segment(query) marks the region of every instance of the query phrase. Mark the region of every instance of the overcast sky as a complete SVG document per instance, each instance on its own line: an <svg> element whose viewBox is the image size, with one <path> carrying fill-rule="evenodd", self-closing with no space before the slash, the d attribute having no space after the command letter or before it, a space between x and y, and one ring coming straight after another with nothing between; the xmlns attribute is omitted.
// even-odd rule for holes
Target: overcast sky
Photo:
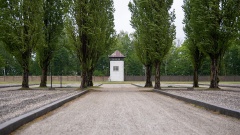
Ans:
<svg viewBox="0 0 240 135"><path fill-rule="evenodd" d="M130 24L131 14L129 10L128 9L128 4L130 0L114 0L115 14L114 12L115 24L115 28L118 34L121 30L126 31L129 33L131 33L134 31L131 26ZM183 26L182 21L184 17L184 14L181 6L183 5L183 0L174 0L173 7L175 9L176 17L175 23L176 27L176 38L182 40L184 40L185 35L184 34L183 29L182 31Z"/></svg>

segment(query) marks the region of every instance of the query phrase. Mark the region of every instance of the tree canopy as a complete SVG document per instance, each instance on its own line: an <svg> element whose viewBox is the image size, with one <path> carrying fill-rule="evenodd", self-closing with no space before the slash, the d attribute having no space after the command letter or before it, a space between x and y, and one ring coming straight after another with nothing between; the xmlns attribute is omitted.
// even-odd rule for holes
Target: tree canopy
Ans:
<svg viewBox="0 0 240 135"><path fill-rule="evenodd" d="M230 46L231 45L231 41L236 39L239 33L238 28L239 19L240 13L240 0L213 0L209 1L205 0L186 0L185 3L187 3L190 8L186 11L189 15L188 16L188 24L190 24L195 39L197 40L199 49L209 56L211 60L211 79L210 88L218 88L219 79L218 77L221 60L222 60L225 53ZM188 37L192 37L189 34Z"/></svg>
<svg viewBox="0 0 240 135"><path fill-rule="evenodd" d="M185 13L184 24L185 24L184 31L186 35L186 39L185 41L186 47L187 47L189 51L188 51L190 58L190 60L193 66L193 87L199 87L198 83L198 79L199 69L201 68L203 61L205 57L205 55L200 49L198 45L200 41L198 38L197 32L195 32L195 30L193 26L193 23L191 23L191 18L192 14L191 13L192 9L191 2L188 0L184 0L184 2L183 9Z"/></svg>
<svg viewBox="0 0 240 135"><path fill-rule="evenodd" d="M36 46L39 42L41 40L42 28L42 15L43 11L42 4L42 0L23 0L25 1L9 0L10 1L1 0L0 3L1 3L0 8L1 9L0 16L0 27L1 31L0 36L0 40L4 43L6 50L10 52L15 58L19 63L21 66L23 71L23 75L22 88L29 88L28 80L29 72L29 64L31 59L31 55Z"/></svg>
<svg viewBox="0 0 240 135"><path fill-rule="evenodd" d="M39 61L39 66L41 67L42 73L41 78L40 87L46 87L47 79L48 68L51 60L57 48L61 48L60 47L63 42L60 42L60 38L65 39L63 36L63 26L64 6L63 0L44 0L43 3L43 20L42 18L43 24L44 24L42 29L44 30L43 35L43 39L42 43L37 46L36 50Z"/></svg>
<svg viewBox="0 0 240 135"><path fill-rule="evenodd" d="M207 75L211 74L211 88L217 88L219 80L217 75L240 75L240 57L239 53L240 47L240 36L239 6L240 0L213 0L209 1L205 0L184 0L184 4L183 8L185 13L184 30L187 37L183 44L176 45L172 41L175 37L175 26L172 24L175 18L174 11L171 10L172 0L134 0L129 3L129 8L132 14L131 21L131 25L135 29L135 33L120 32L117 36L114 29L113 4L113 0L106 0L100 1L94 0L90 1L86 0L25 0L0 0L0 71L0 75L23 75L22 88L28 88L28 75L47 75L49 64L51 60L51 69L53 75L81 75L83 79L81 83L81 88L92 85L92 75L109 76L109 62L108 55L116 50L120 50L125 56L125 75L144 75L146 72L146 86L152 86L151 75L155 72L156 88L160 88L160 75L190 75L194 74L195 78L199 75ZM196 78L193 85L197 87ZM203 59L204 55L209 56ZM195 69L193 73L192 68Z"/></svg>
<svg viewBox="0 0 240 135"><path fill-rule="evenodd" d="M175 38L175 27L173 23L175 16L174 12L170 11L171 7L173 3L173 0L166 0L168 1L163 0L159 1L155 0L132 0L134 1L129 3L129 8L132 14L131 23L133 27L136 31L135 36L138 56L146 67L146 69L150 68L146 66L148 64L155 67L155 88L160 90L160 66L164 58L170 49ZM151 84L148 85L150 79L148 78L145 86L151 86ZM148 74L151 72L147 72ZM150 77L149 75L146 76Z"/></svg>
<svg viewBox="0 0 240 135"><path fill-rule="evenodd" d="M72 5L70 14L68 22L67 30L68 36L78 57L81 64L82 76L81 88L85 88L88 85L92 85L92 80L91 80L94 69L98 60L101 55L106 54L107 50L108 50L110 45L114 44L114 37L115 33L114 26L114 19L113 14L114 10L113 5L113 0L106 0L100 1L96 0L90 1L86 0L82 1L78 0L74 0Z"/></svg>

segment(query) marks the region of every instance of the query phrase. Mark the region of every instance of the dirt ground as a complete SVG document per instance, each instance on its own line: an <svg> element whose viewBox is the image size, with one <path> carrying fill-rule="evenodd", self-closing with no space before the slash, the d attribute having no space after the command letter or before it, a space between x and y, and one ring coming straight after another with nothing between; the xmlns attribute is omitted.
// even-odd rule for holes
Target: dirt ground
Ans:
<svg viewBox="0 0 240 135"><path fill-rule="evenodd" d="M46 115L24 126L12 134L20 134L25 135L29 134L42 135L56 135L54 134L63 135L69 134L70 135L76 134L89 135L120 135L124 134L129 135L142 135L146 134L151 135L157 135L161 134L168 135L226 135L238 135L240 132L240 120L211 112L205 110L175 99L152 92L146 89L136 87L129 84L105 84L100 88L96 88L89 93Z"/></svg>

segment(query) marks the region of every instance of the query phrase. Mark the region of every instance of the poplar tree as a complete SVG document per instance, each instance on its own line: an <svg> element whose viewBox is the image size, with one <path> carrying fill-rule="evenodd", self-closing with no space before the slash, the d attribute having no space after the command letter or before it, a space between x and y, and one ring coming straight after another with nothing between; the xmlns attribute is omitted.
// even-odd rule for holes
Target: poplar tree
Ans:
<svg viewBox="0 0 240 135"><path fill-rule="evenodd" d="M232 40L234 40L237 38L239 31L237 26L240 20L240 0L210 0L212 1L206 0L190 0L191 5L190 18L189 22L194 30L194 34L198 42L198 46L200 50L209 56L211 60L210 88L218 88L219 79L218 75L219 73L220 63L225 53L228 49Z"/></svg>
<svg viewBox="0 0 240 135"><path fill-rule="evenodd" d="M150 53L150 41L149 39L151 38L149 34L149 29L145 26L147 26L147 21L146 23L147 17L146 13L145 15L144 5L143 1L135 0L132 1L134 2L130 2L128 6L129 6L129 10L131 11L131 21L130 21L132 26L135 30L134 37L135 37L134 42L136 52L138 57L141 62L145 67L145 74L146 78L145 87L152 87L151 75L152 75L153 62Z"/></svg>
<svg viewBox="0 0 240 135"><path fill-rule="evenodd" d="M146 79L144 88L145 87L153 87L151 78L152 76L152 74L153 62L152 62L149 50L147 44L144 44L143 40L142 42L140 38L141 37L134 36L137 38L134 41L135 48L137 55L137 56L141 62L145 67L145 73Z"/></svg>
<svg viewBox="0 0 240 135"><path fill-rule="evenodd" d="M80 87L81 89L85 88L89 85L92 86L92 81L91 77L97 62L101 55L103 55L108 50L110 45L113 44L115 32L113 28L114 26L113 12L114 12L113 4L113 0L101 0L103 1L94 0L90 1L86 0L75 0L71 9L71 15L68 20L67 29L68 37L80 61L81 67L81 74L82 78Z"/></svg>
<svg viewBox="0 0 240 135"><path fill-rule="evenodd" d="M164 58L170 49L175 38L175 27L173 24L175 17L175 13L170 11L170 10L173 3L173 0L136 0L132 1L134 2L129 4L130 10L132 13L132 24L136 30L139 39L144 41L140 44L144 44L148 47L144 48L146 52L148 52L150 57L149 58L155 68L155 84L154 88L156 89L160 89L160 66Z"/></svg>
<svg viewBox="0 0 240 135"><path fill-rule="evenodd" d="M165 0L159 1L155 0L151 2L150 3L150 7L152 14L149 15L150 25L150 32L152 39L151 54L153 58L155 69L155 84L154 88L157 89L161 89L160 82L160 66L173 44L173 40L175 39L175 27L173 23L175 19L175 15L173 11L172 13L170 10L173 3L173 0Z"/></svg>
<svg viewBox="0 0 240 135"><path fill-rule="evenodd" d="M90 56L87 61L90 61L87 73L87 86L93 86L93 83L92 78L94 70L99 59L102 55L107 55L110 48L115 42L115 41L114 18L113 13L114 12L113 1L111 0L105 0L101 1L97 1L93 2L92 8L93 16L93 20L90 22L92 27L89 41L90 51L89 49Z"/></svg>
<svg viewBox="0 0 240 135"><path fill-rule="evenodd" d="M39 65L42 71L40 86L41 87L46 87L47 81L47 77L48 69L49 65L54 53L58 47L60 43L61 34L63 34L63 22L64 8L64 4L62 0L43 0L43 12L44 10L43 16L43 20L42 20L44 25L43 26L44 34L43 43L38 46L37 47L37 54L39 61Z"/></svg>
<svg viewBox="0 0 240 135"><path fill-rule="evenodd" d="M28 88L29 88L29 82L28 78L29 74L29 64L31 57L33 51L41 39L42 31L42 11L43 13L42 4L42 0L0 0L0 27L1 31L0 34L0 39L5 45L6 50L10 52L17 60L21 66L23 71L22 87L23 89Z"/></svg>
<svg viewBox="0 0 240 135"><path fill-rule="evenodd" d="M192 64L194 69L193 74L193 87L199 87L198 80L199 69L200 69L202 64L205 57L204 53L201 51L198 45L199 42L197 38L198 35L193 35L198 33L194 32L195 29L193 27L191 21L190 23L191 17L191 11L192 9L191 4L191 0L184 0L184 2L183 9L185 13L185 17L183 23L185 24L184 31L186 35L186 39L184 44L185 44L189 51L188 50L189 57L190 55L190 60Z"/></svg>

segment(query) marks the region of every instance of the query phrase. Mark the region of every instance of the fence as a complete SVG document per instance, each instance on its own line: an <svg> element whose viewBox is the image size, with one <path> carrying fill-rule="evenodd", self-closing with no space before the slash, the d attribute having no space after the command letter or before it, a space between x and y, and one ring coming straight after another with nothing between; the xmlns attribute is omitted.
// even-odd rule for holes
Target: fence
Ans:
<svg viewBox="0 0 240 135"><path fill-rule="evenodd" d="M62 81L81 81L81 76L52 76L52 80L55 81L60 81L62 78ZM9 82L14 81L18 82L16 81L22 81L22 76L0 76L0 82L5 82L3 81ZM96 82L103 81L108 81L108 78L110 77L106 76L93 76L93 81L98 81ZM29 81L39 81L39 83L41 79L40 76L29 76ZM49 80L51 79L49 75L47 78Z"/></svg>
<svg viewBox="0 0 240 135"><path fill-rule="evenodd" d="M191 81L193 80L193 76L161 76L160 79L162 81ZM240 76L219 76L221 82L222 81L240 81ZM145 76L125 76L125 81L143 81L145 80ZM199 76L199 81L210 81L210 76ZM152 76L151 80L154 80L154 76Z"/></svg>
<svg viewBox="0 0 240 135"><path fill-rule="evenodd" d="M161 76L161 81L192 81L193 79L193 77L191 76ZM53 81L60 81L62 78L62 81L81 81L81 76L52 76ZM0 76L0 82L5 82L3 81L9 82L22 81L22 76ZM240 76L220 76L220 81L240 81ZM125 81L143 81L145 80L145 76L125 76ZM101 82L108 81L109 76L107 76L93 76L93 81L98 81L96 82L103 81ZM29 76L29 81L40 81L40 76ZM210 81L210 77L208 76L199 76L199 81ZM50 80L50 76L48 76L48 80ZM152 76L152 80L154 80L154 76Z"/></svg>

